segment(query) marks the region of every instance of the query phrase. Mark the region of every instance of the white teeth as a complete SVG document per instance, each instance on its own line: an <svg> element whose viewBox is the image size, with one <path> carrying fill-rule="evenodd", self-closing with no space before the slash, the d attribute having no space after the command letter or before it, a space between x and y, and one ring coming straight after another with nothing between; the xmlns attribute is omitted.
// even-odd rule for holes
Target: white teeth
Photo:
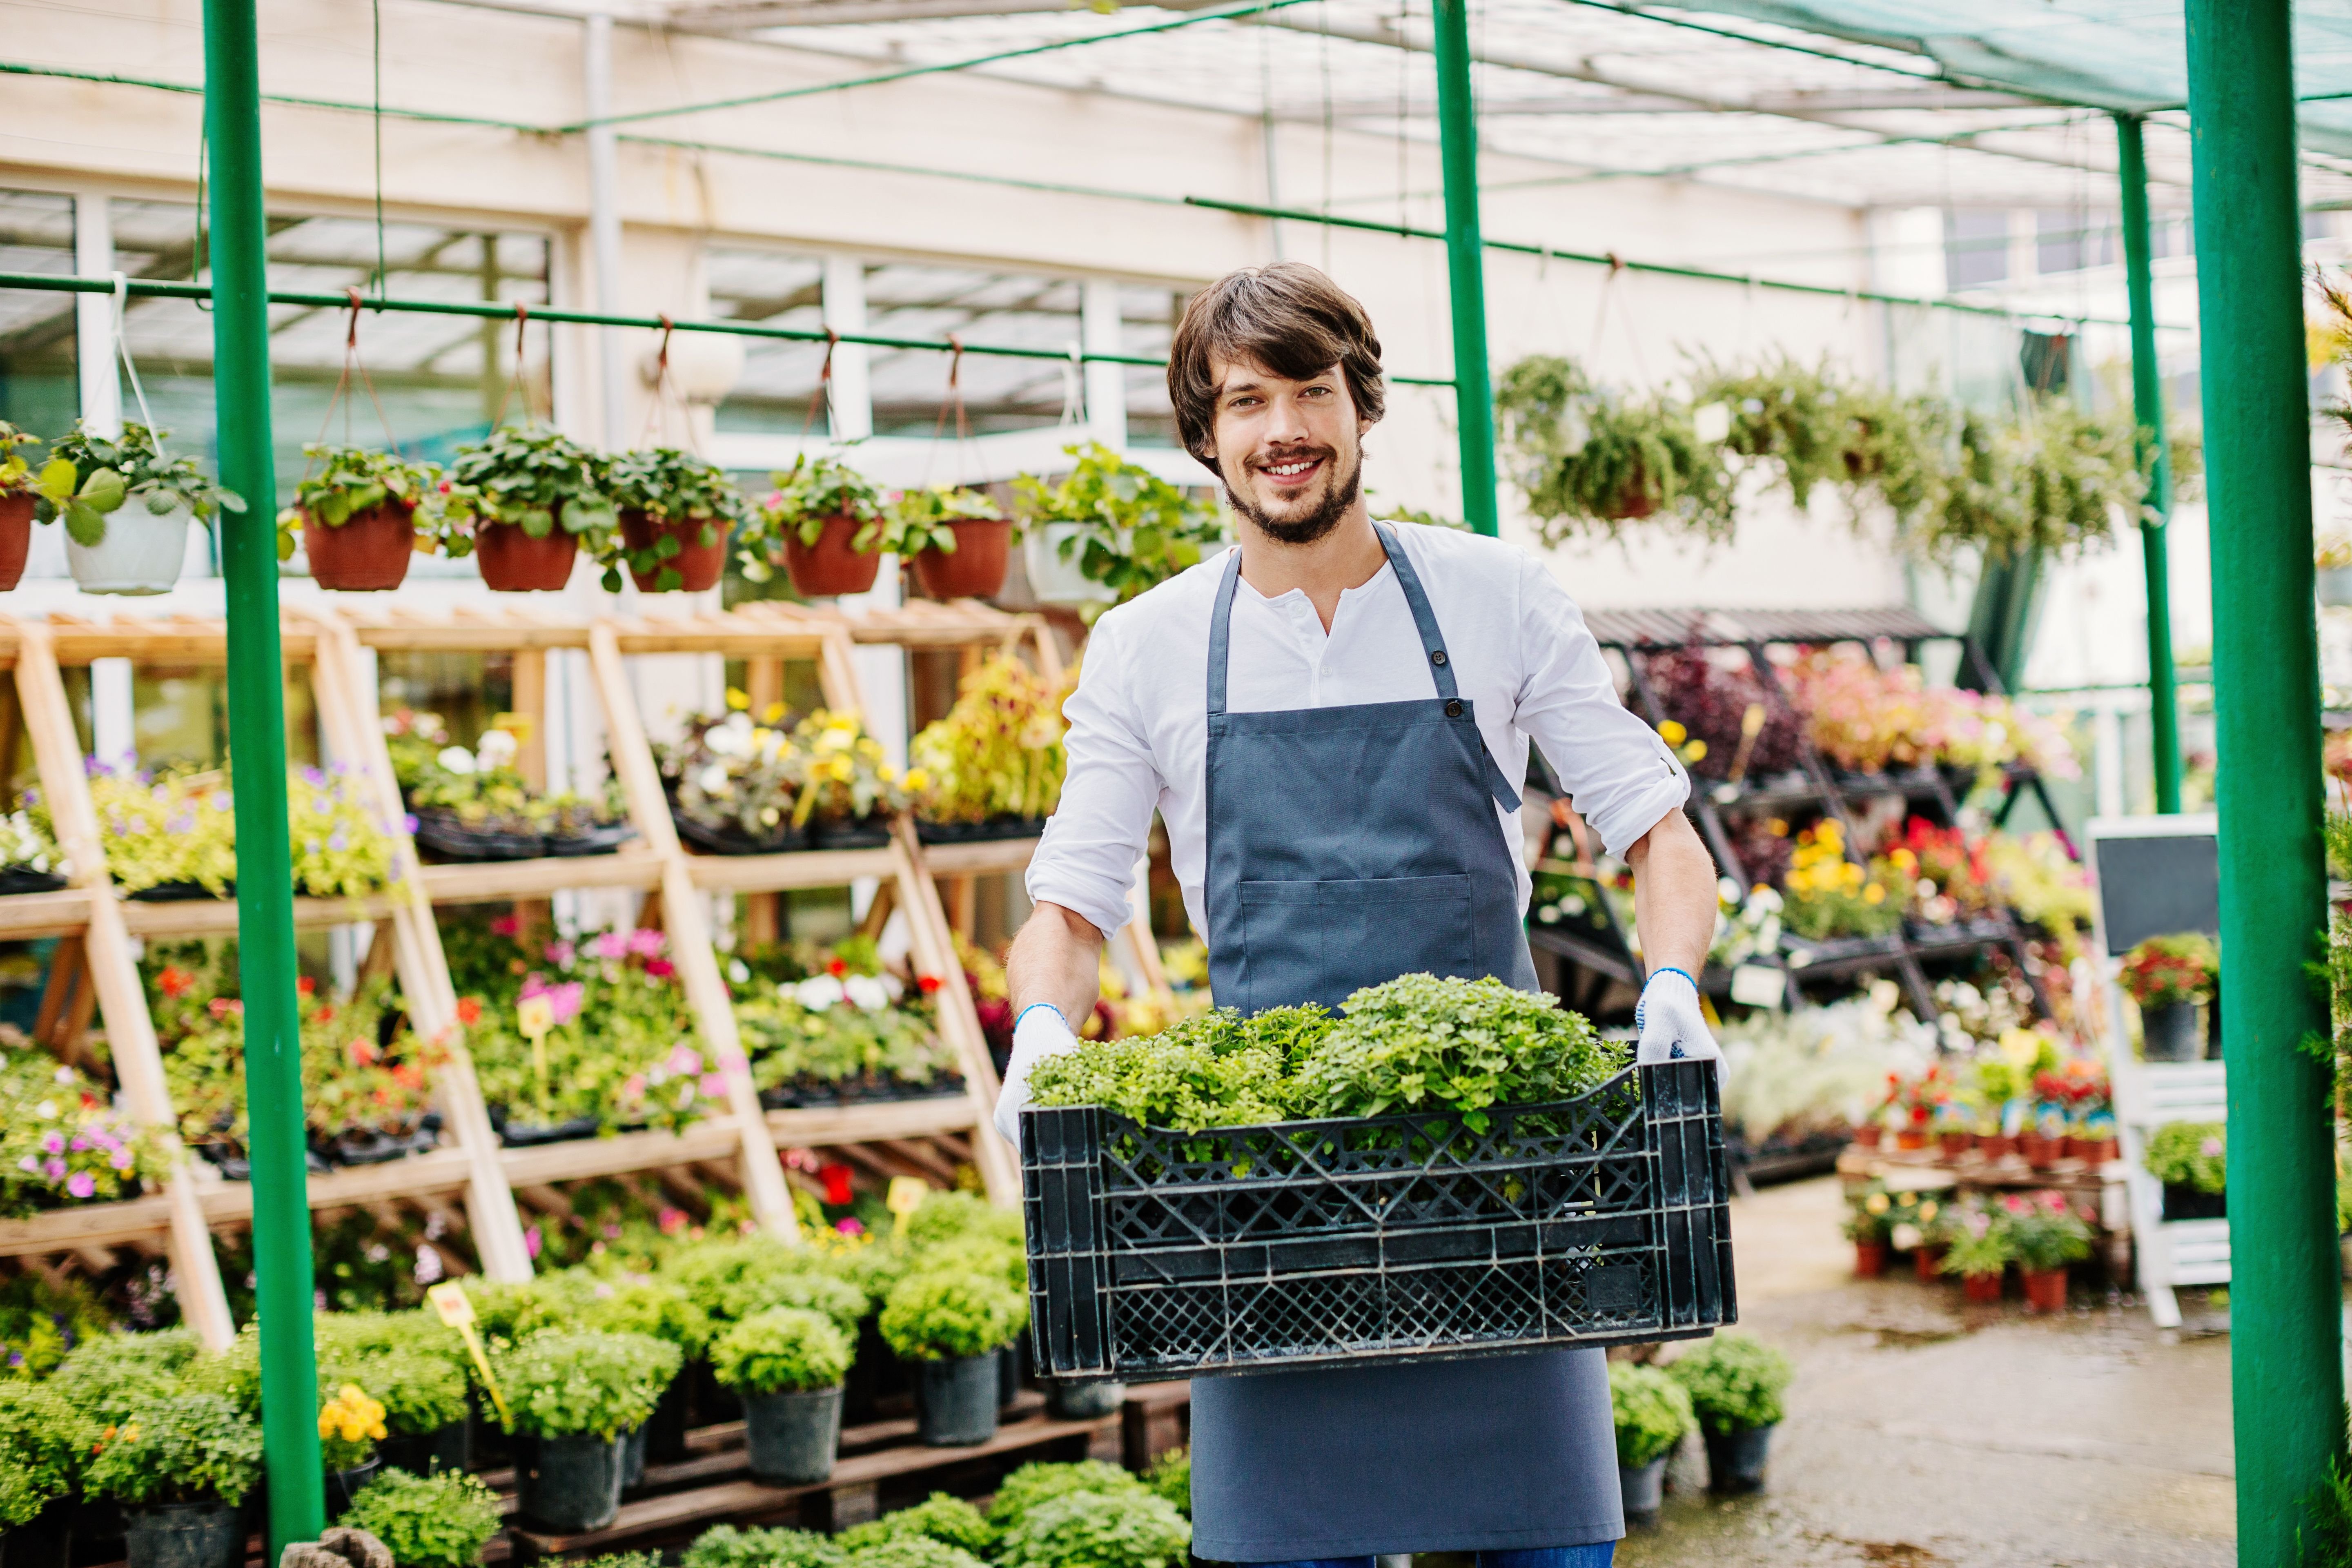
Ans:
<svg viewBox="0 0 2352 1568"><path fill-rule="evenodd" d="M1267 472L1286 477L1306 471L1313 466L1314 460L1305 460L1288 464L1270 466Z"/></svg>

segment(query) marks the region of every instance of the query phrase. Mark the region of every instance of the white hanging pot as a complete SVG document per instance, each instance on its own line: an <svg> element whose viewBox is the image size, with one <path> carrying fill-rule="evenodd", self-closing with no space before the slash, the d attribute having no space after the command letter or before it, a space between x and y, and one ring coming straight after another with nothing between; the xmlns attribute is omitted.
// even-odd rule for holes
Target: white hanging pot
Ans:
<svg viewBox="0 0 2352 1568"><path fill-rule="evenodd" d="M67 540L69 572L83 593L148 596L171 591L179 581L187 551L190 514L181 507L161 515L150 511L141 500L135 499L105 516L105 533L98 544L87 546Z"/></svg>
<svg viewBox="0 0 2352 1568"><path fill-rule="evenodd" d="M2315 584L2319 604L2330 606L2352 605L2352 566L2322 567L2315 573Z"/></svg>
<svg viewBox="0 0 2352 1568"><path fill-rule="evenodd" d="M1085 576L1079 566L1082 550L1075 547L1066 562L1059 553L1064 541L1077 537L1084 531L1078 523L1056 522L1030 525L1023 543L1024 567L1033 595L1041 604L1078 605L1106 601L1109 595L1103 585Z"/></svg>

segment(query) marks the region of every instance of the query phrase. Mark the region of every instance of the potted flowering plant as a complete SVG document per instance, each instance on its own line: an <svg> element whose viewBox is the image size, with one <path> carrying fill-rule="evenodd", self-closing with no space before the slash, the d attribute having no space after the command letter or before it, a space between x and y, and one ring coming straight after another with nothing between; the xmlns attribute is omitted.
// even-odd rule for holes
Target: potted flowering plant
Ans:
<svg viewBox="0 0 2352 1568"><path fill-rule="evenodd" d="M738 545L745 576L757 583L768 580L780 552L795 593L808 598L870 591L877 576L884 533L880 492L870 480L834 457L803 453L790 469L773 474L774 489L757 504L749 526L739 531Z"/></svg>
<svg viewBox="0 0 2352 1568"><path fill-rule="evenodd" d="M2013 1119L2010 1107L2021 1104L2029 1081L2026 1070L1997 1049L1980 1056L1969 1066L1969 1098L1977 1109L1977 1147L1990 1162L2010 1157L2017 1152L2021 1112Z"/></svg>
<svg viewBox="0 0 2352 1568"><path fill-rule="evenodd" d="M959 1271L913 1273L890 1290L879 1320L880 1335L897 1355L917 1363L917 1404L921 1441L932 1446L966 1446L985 1442L995 1434L1000 1400L1000 1351L1015 1341L1028 1317L1028 1301L1007 1284L985 1274Z"/></svg>
<svg viewBox="0 0 2352 1568"><path fill-rule="evenodd" d="M1680 651L1651 656L1643 671L1661 710L1703 748L1687 764L1694 776L1724 782L1730 789L1717 797L1737 799L1741 781L1784 781L1793 774L1801 784L1802 719L1784 703L1770 700L1750 667L1694 642Z"/></svg>
<svg viewBox="0 0 2352 1568"><path fill-rule="evenodd" d="M1708 1457L1710 1489L1721 1494L1752 1492L1762 1489L1771 1434L1785 1415L1783 1397L1795 1372L1785 1353L1744 1334L1723 1331L1671 1364L1667 1370L1689 1393Z"/></svg>
<svg viewBox="0 0 2352 1568"><path fill-rule="evenodd" d="M1855 1273L1858 1278L1879 1278L1885 1270L1891 1226L1892 1198L1882 1182L1872 1181L1848 1194L1847 1214L1843 1226L1843 1233L1855 1246Z"/></svg>
<svg viewBox="0 0 2352 1568"><path fill-rule="evenodd" d="M485 583L495 592L560 591L568 584L575 557L583 546L593 559L608 554L608 541L617 525L606 461L546 425L500 426L483 438L458 449L441 492L440 509L452 524L469 523Z"/></svg>
<svg viewBox="0 0 2352 1568"><path fill-rule="evenodd" d="M385 1407L356 1384L344 1383L321 1405L317 1422L325 1476L325 1505L330 1522L341 1517L359 1493L375 1479L383 1465L374 1445L389 1435L384 1424Z"/></svg>
<svg viewBox="0 0 2352 1568"><path fill-rule="evenodd" d="M67 1065L12 1030L0 1035L0 1217L16 1218L79 1203L113 1201L133 1195L169 1169L166 1152L155 1137L114 1107L110 1093L78 1068Z"/></svg>
<svg viewBox="0 0 2352 1568"><path fill-rule="evenodd" d="M1955 1211L1947 1232L1946 1252L1939 1266L1941 1273L1961 1277L1967 1300L1975 1302L1999 1301L2005 1270L2019 1257L2006 1210L1974 1200Z"/></svg>
<svg viewBox="0 0 2352 1568"><path fill-rule="evenodd" d="M940 981L924 975L909 987L869 954L845 952L793 978L775 979L746 970L737 983L736 1018L763 1106L786 1109L929 1096L962 1091L952 1052L938 1036L929 1001ZM803 969L796 963L761 966Z"/></svg>
<svg viewBox="0 0 2352 1568"><path fill-rule="evenodd" d="M2068 1264L2088 1258L2092 1251L2092 1230L2073 1209L2064 1193L2051 1189L2031 1194L2009 1194L2002 1199L2006 1224L2021 1273L2029 1309L2037 1311L2062 1311L2065 1304Z"/></svg>
<svg viewBox="0 0 2352 1568"><path fill-rule="evenodd" d="M815 710L794 729L793 740L801 774L793 815L796 826L814 824L818 841L825 847L874 847L888 842L891 818L908 808L911 799L905 779L888 762L880 743L865 733L857 713Z"/></svg>
<svg viewBox="0 0 2352 1568"><path fill-rule="evenodd" d="M728 691L728 713L690 717L677 742L656 745L656 752L677 831L686 842L704 851L724 854L772 853L811 847L807 817L797 811L804 776L782 704L773 705L759 723L748 712L749 698L739 690Z"/></svg>
<svg viewBox="0 0 2352 1568"><path fill-rule="evenodd" d="M68 1568L72 1531L72 1517L83 1463L100 1441L100 1427L53 1388L21 1377L0 1379L0 1540L5 1540L6 1559L19 1568Z"/></svg>
<svg viewBox="0 0 2352 1568"><path fill-rule="evenodd" d="M1625 1362L1611 1362L1608 1372L1623 1510L1628 1524L1654 1522L1662 1506L1664 1473L1668 1458L1697 1425L1690 1394L1682 1383L1659 1368Z"/></svg>
<svg viewBox="0 0 2352 1568"><path fill-rule="evenodd" d="M51 891L66 887L72 868L42 823L21 808L0 818L0 895Z"/></svg>
<svg viewBox="0 0 2352 1568"><path fill-rule="evenodd" d="M1226 537L1223 520L1214 502L1194 496L1097 443L1065 448L1076 463L1057 485L1024 474L1013 484L1024 526L1024 563L1033 591L1042 602L1091 605L1123 603L1196 563Z"/></svg>
<svg viewBox="0 0 2352 1568"><path fill-rule="evenodd" d="M1784 881L1783 941L1793 966L1878 945L1900 930L1901 901L1891 897L1885 884L1847 858L1843 826L1832 817L1825 817L1799 836Z"/></svg>
<svg viewBox="0 0 2352 1568"><path fill-rule="evenodd" d="M237 1508L261 1475L261 1435L258 1426L227 1396L205 1391L150 1394L131 1400L123 1417L102 1432L99 1449L84 1467L83 1484L89 1493L123 1505L129 1568L228 1568L239 1559L245 1535Z"/></svg>
<svg viewBox="0 0 2352 1568"><path fill-rule="evenodd" d="M1012 658L992 657L961 682L956 702L946 716L919 731L909 748L913 765L903 781L918 800L918 835L929 843L1035 837L1056 805L1066 765L1061 704L1070 683L1050 684Z"/></svg>
<svg viewBox="0 0 2352 1568"><path fill-rule="evenodd" d="M830 1317L806 1309L782 1307L748 1316L722 1333L711 1347L713 1367L718 1382L738 1394L745 1410L747 1451L753 1477L769 1484L805 1486L828 1478L839 1442L844 1379L852 1360L851 1340Z"/></svg>
<svg viewBox="0 0 2352 1568"><path fill-rule="evenodd" d="M960 487L936 486L898 491L886 505L883 548L910 564L919 589L929 597L941 600L992 597L1001 589L1008 566L1013 524L985 492Z"/></svg>
<svg viewBox="0 0 2352 1568"><path fill-rule="evenodd" d="M233 795L225 772L149 774L127 763L112 767L92 761L89 786L105 842L109 870L116 885L131 897L154 901L228 897L236 875ZM396 883L394 845L362 780L343 763L329 769L304 767L289 770L288 782L292 879L298 891L310 897L360 900ZM46 804L27 797L32 821L45 832L50 827Z"/></svg>
<svg viewBox="0 0 2352 1568"><path fill-rule="evenodd" d="M170 432L128 424L119 438L108 440L78 423L74 433L57 441L36 480L37 521L64 521L69 567L82 591L100 594L150 595L167 591L176 583L184 561L188 521L207 519L219 510L244 512L246 501L203 475L192 457L169 458L160 444ZM137 510L125 507L132 498L141 501Z"/></svg>
<svg viewBox="0 0 2352 1568"><path fill-rule="evenodd" d="M618 1510L625 1477L625 1436L646 1421L681 1363L677 1347L644 1334L549 1330L531 1334L493 1361L518 1441L516 1474L519 1507L525 1515L553 1530L577 1532L608 1526Z"/></svg>
<svg viewBox="0 0 2352 1568"><path fill-rule="evenodd" d="M383 724L396 780L415 819L412 830L420 847L445 860L481 861L612 853L635 836L613 780L597 797L566 792L550 795L536 790L516 764L520 744L510 731L496 727L484 731L472 749L451 745L446 727L437 715L404 709L385 717Z"/></svg>
<svg viewBox="0 0 2352 1568"><path fill-rule="evenodd" d="M0 420L0 592L15 588L21 579L29 548L31 528L39 498L31 467L17 448L37 443L35 438L5 420Z"/></svg>
<svg viewBox="0 0 2352 1568"><path fill-rule="evenodd" d="M503 1526L499 1499L478 1478L457 1471L422 1476L397 1468L386 1468L352 1505L341 1521L348 1528L362 1531L383 1542L399 1568L476 1568L484 1549Z"/></svg>
<svg viewBox="0 0 2352 1568"><path fill-rule="evenodd" d="M2147 1142L2143 1164L2164 1187L2163 1214L2165 1220L2226 1218L2226 1122L2174 1122L2159 1127Z"/></svg>
<svg viewBox="0 0 2352 1568"><path fill-rule="evenodd" d="M296 489L294 502L278 516L279 560L291 559L299 526L313 577L322 588L342 591L381 591L400 587L420 542L431 543L431 525L420 531L417 515L420 506L437 496L441 475L436 464L409 461L399 454L348 446L309 444L303 449L310 467Z"/></svg>
<svg viewBox="0 0 2352 1568"><path fill-rule="evenodd" d="M2198 932L2147 937L2125 955L2119 981L2139 1007L2143 1032L2143 1056L2150 1062L2195 1061L2204 1055L2204 1041L2200 1037L2197 1007L2212 1000L2220 979L2218 948L2210 939Z"/></svg>
<svg viewBox="0 0 2352 1568"><path fill-rule="evenodd" d="M1930 1065L1920 1075L1901 1079L1891 1103L1896 1120L1896 1142L1899 1150L1916 1151L1927 1149L1930 1130L1939 1109L1950 1098L1951 1087L1939 1066Z"/></svg>
<svg viewBox="0 0 2352 1568"><path fill-rule="evenodd" d="M729 530L750 515L745 499L723 468L676 447L625 452L612 461L609 473L613 500L619 515L619 557L640 592L701 592L716 586L724 569ZM607 589L619 586L608 563Z"/></svg>

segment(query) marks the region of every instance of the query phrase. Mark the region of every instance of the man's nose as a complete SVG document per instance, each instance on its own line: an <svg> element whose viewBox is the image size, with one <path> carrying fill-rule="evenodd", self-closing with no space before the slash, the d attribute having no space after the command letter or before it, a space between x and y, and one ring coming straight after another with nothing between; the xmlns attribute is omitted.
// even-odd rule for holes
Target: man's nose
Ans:
<svg viewBox="0 0 2352 1568"><path fill-rule="evenodd" d="M1271 443L1286 444L1304 442L1310 437L1302 405L1295 398L1276 397L1271 400L1266 437Z"/></svg>

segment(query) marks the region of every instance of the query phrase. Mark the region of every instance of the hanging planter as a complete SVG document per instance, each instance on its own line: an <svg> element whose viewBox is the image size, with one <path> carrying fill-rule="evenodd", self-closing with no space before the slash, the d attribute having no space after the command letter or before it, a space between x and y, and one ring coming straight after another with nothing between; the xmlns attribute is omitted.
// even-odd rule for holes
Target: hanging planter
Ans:
<svg viewBox="0 0 2352 1568"><path fill-rule="evenodd" d="M184 561L189 520L208 518L217 510L244 511L245 502L202 475L192 458L169 458L160 444L167 433L139 425L127 426L119 440L106 440L78 424L75 433L56 443L37 480L36 518L42 521L62 519L67 529L68 565L77 583L88 593L140 595L164 593L176 584Z"/></svg>
<svg viewBox="0 0 2352 1568"><path fill-rule="evenodd" d="M1032 595L1043 604L1070 605L1101 602L1108 596L1101 585L1086 576L1081 567L1085 528L1073 522L1031 524L1023 542L1024 563ZM1066 543L1069 544L1066 558L1062 552Z"/></svg>
<svg viewBox="0 0 2352 1568"><path fill-rule="evenodd" d="M305 518L304 541L312 576L321 588L343 592L387 591L398 588L405 578L416 538L413 505L397 501L389 501L350 514L342 524L332 526Z"/></svg>
<svg viewBox="0 0 2352 1568"><path fill-rule="evenodd" d="M1214 502L1194 495L1098 444L1065 448L1077 459L1066 478L1053 486L1026 474L1013 481L1028 543L1024 555L1033 591L1041 601L1078 606L1125 602L1197 563L1227 539L1223 518Z"/></svg>
<svg viewBox="0 0 2352 1568"><path fill-rule="evenodd" d="M754 583L771 580L776 564L784 565L795 593L807 599L870 591L878 574L884 531L880 492L868 479L840 461L827 456L803 454L790 469L772 475L776 488L758 504L748 521L736 531L736 544L744 576Z"/></svg>
<svg viewBox="0 0 2352 1568"><path fill-rule="evenodd" d="M618 589L617 567L610 563L617 525L606 461L544 425L499 427L481 441L458 449L437 504L447 530L469 523L486 585L498 592L557 591L568 585L574 559L584 549L593 558L607 561L608 587Z"/></svg>
<svg viewBox="0 0 2352 1568"><path fill-rule="evenodd" d="M641 592L703 592L717 586L724 572L729 525L720 519L657 519L643 511L625 510L620 513L620 536L629 562L630 578ZM652 564L640 568L638 560L646 559Z"/></svg>
<svg viewBox="0 0 2352 1568"><path fill-rule="evenodd" d="M5 421L0 421L0 592L15 588L21 579L29 549L30 534L37 499L29 465L14 448L32 443L34 439Z"/></svg>
<svg viewBox="0 0 2352 1568"><path fill-rule="evenodd" d="M568 585L579 549L578 537L556 527L534 536L520 524L476 521L473 538L482 579L492 591L512 593L561 591Z"/></svg>
<svg viewBox="0 0 2352 1568"><path fill-rule="evenodd" d="M902 491L889 505L882 546L910 563L919 590L933 599L989 598L1001 591L1008 569L1012 526L986 493L948 486Z"/></svg>
<svg viewBox="0 0 2352 1568"><path fill-rule="evenodd" d="M783 557L792 586L802 597L822 597L871 591L879 574L879 553L856 547L857 537L871 532L874 525L845 515L819 521L814 540L805 541L797 533L784 540Z"/></svg>
<svg viewBox="0 0 2352 1568"><path fill-rule="evenodd" d="M618 590L617 567L624 563L641 592L703 592L717 585L723 573L730 529L751 515L743 497L721 468L674 447L627 452L613 461L608 471L612 498L619 511L619 540L606 562L606 588Z"/></svg>
<svg viewBox="0 0 2352 1568"><path fill-rule="evenodd" d="M1726 541L1734 530L1733 485L1719 440L1705 439L1688 405L1663 395L1637 401L1599 387L1570 360L1539 354L1521 361L1504 373L1495 401L1505 444L1538 534L1549 546L1584 537L1614 542L1630 521L1713 542Z"/></svg>
<svg viewBox="0 0 2352 1568"><path fill-rule="evenodd" d="M439 493L440 470L436 465L409 462L395 453L353 447L311 444L304 448L308 468L291 505L278 517L279 560L291 559L299 526L312 577L320 587L335 591L387 591L401 586L420 542L419 507ZM425 533L423 542L428 549L438 531Z"/></svg>

